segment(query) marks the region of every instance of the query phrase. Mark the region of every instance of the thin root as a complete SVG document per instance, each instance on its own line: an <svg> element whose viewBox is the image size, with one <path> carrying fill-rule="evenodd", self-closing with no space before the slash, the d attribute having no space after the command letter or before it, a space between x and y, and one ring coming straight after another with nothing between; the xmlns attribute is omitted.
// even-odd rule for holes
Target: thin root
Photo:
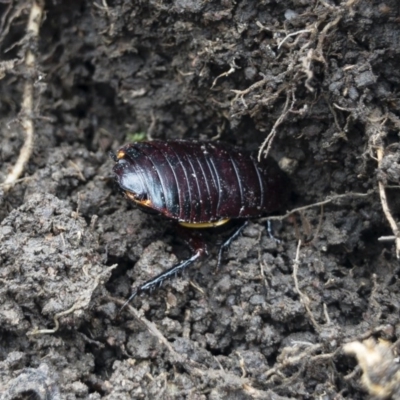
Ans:
<svg viewBox="0 0 400 400"><path fill-rule="evenodd" d="M285 214L281 216L274 216L266 217L259 220L265 222L269 220L277 220L281 221L287 218L294 213L303 211L314 207L321 206L325 205L340 199L351 197L365 197L369 196L376 191L372 190L365 193L361 193L353 192L337 195L329 196L324 200L319 202L296 208L289 211Z"/></svg>
<svg viewBox="0 0 400 400"><path fill-rule="evenodd" d="M16 163L6 178L4 185L4 190L7 191L11 189L21 176L32 153L34 137L33 110L34 83L32 78L28 78L24 86L23 99L21 107L21 124L25 133L25 140ZM33 40L37 40L39 34L40 24L42 19L44 3L41 1L33 1L29 17L27 28L27 35L31 36ZM31 76L34 76L36 61L36 56L34 52L28 48L25 58L25 65Z"/></svg>
<svg viewBox="0 0 400 400"><path fill-rule="evenodd" d="M400 231L398 226L392 215L388 205L384 183L380 180L378 183L380 197L383 211L395 237L396 257L400 260ZM376 151L378 163L378 166L380 166L383 156L384 152L382 147L379 147Z"/></svg>
<svg viewBox="0 0 400 400"><path fill-rule="evenodd" d="M258 160L260 163L263 153L266 158L272 146L273 140L276 134L278 126L283 122L289 112L293 107L295 100L294 94L294 90L292 90L287 92L286 100L283 111L280 116L275 122L270 132L260 147L258 154ZM289 109L290 99L292 99L291 105Z"/></svg>

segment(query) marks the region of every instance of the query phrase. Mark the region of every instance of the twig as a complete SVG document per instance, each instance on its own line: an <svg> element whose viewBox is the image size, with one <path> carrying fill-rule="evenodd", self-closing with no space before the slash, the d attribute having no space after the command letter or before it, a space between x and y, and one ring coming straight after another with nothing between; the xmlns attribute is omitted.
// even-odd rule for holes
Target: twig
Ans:
<svg viewBox="0 0 400 400"><path fill-rule="evenodd" d="M325 25L320 34L318 40L318 42L316 50L320 61L324 63L326 66L326 61L324 57L323 56L323 47L324 41L327 35L329 30L337 25L340 21L342 17L343 16L339 15L334 20Z"/></svg>
<svg viewBox="0 0 400 400"><path fill-rule="evenodd" d="M229 76L230 75L236 71L236 69L237 69L241 68L239 67L235 64L235 61L234 58L230 64L230 69L227 71L222 73L215 78L210 89L213 89L217 82L220 78Z"/></svg>
<svg viewBox="0 0 400 400"><path fill-rule="evenodd" d="M296 292L297 292L301 300L301 302L304 306L311 322L317 332L320 332L321 329L320 326L315 319L309 307L310 299L300 290L297 275L299 264L300 248L302 243L299 239L296 252L296 256L293 265L293 277L295 285Z"/></svg>
<svg viewBox="0 0 400 400"><path fill-rule="evenodd" d="M36 61L36 54L28 47L25 58L25 64L28 74L28 76L24 86L23 97L21 108L21 113L22 119L21 123L22 127L25 132L25 141L22 147L18 158L12 170L6 178L4 190L7 191L13 186L22 174L29 159L32 153L34 137L34 127L32 115L33 113L33 106L34 84L33 80ZM33 41L37 40L39 34L40 24L42 19L44 2L40 0L33 0L27 27L27 34L31 37Z"/></svg>
<svg viewBox="0 0 400 400"><path fill-rule="evenodd" d="M280 216L273 216L267 217L260 219L261 223L269 220L282 220L287 218L294 213L306 210L315 207L324 205L343 198L352 197L367 197L375 192L372 190L365 193L361 193L353 192L337 195L330 196L326 199L322 201L304 206L293 209L288 212L284 215Z"/></svg>
<svg viewBox="0 0 400 400"><path fill-rule="evenodd" d="M326 320L326 324L328 325L331 325L331 320L329 316L328 309L326 303L324 303L323 306L324 315Z"/></svg>
<svg viewBox="0 0 400 400"><path fill-rule="evenodd" d="M28 177L24 177L16 180L14 183L17 183L25 181L32 179L32 177L30 176L26 176ZM9 184L4 183L0 184L0 188L4 188L5 186L9 186L7 185Z"/></svg>
<svg viewBox="0 0 400 400"><path fill-rule="evenodd" d="M284 379L286 378L282 371L284 368L298 364L301 361L305 359L311 361L312 357L311 355L318 351L322 350L323 348L322 344L314 344L308 347L302 352L296 355L283 357L283 351L278 358L282 358L282 361L278 361L274 367L266 371L263 376L267 379L272 375L277 375ZM299 347L296 345L289 349L291 352ZM266 381L269 382L271 378Z"/></svg>
<svg viewBox="0 0 400 400"><path fill-rule="evenodd" d="M32 331L27 333L27 336L34 336L46 334L52 334L57 332L59 328L59 319L64 316L68 315L81 308L80 303L78 302L76 303L75 303L68 309L54 315L53 319L54 323L54 328L50 329L38 329L37 327Z"/></svg>
<svg viewBox="0 0 400 400"><path fill-rule="evenodd" d="M92 286L82 293L75 303L68 309L58 313L54 315L53 319L54 323L54 328L50 329L38 329L36 326L32 331L27 333L27 336L36 336L46 334L53 334L57 332L60 325L58 320L62 317L70 314L77 310L87 308L91 300L92 295L95 290L105 275L117 267L117 264L115 264L109 267L100 274L99 274L94 277Z"/></svg>
<svg viewBox="0 0 400 400"><path fill-rule="evenodd" d="M295 101L294 94L293 90L289 90L286 95L286 101L282 112L280 116L275 122L270 132L260 147L258 154L258 160L260 163L263 153L266 158L269 152L278 127L283 121L286 117L293 105ZM290 108L289 107L290 100L292 97L292 102Z"/></svg>
<svg viewBox="0 0 400 400"><path fill-rule="evenodd" d="M388 235L390 236L382 236L377 239L378 241L382 242L395 241L396 239L397 238L393 235Z"/></svg>
<svg viewBox="0 0 400 400"><path fill-rule="evenodd" d="M315 50L313 49L309 49L306 55L302 57L300 57L302 69L306 76L306 79L304 84L307 89L312 93L314 92L314 88L312 87L310 83L313 79L314 75L312 67L312 61L316 58L315 55Z"/></svg>
<svg viewBox="0 0 400 400"><path fill-rule="evenodd" d="M384 183L382 181L378 181L379 193L381 201L383 211L395 237L395 241L396 253L397 258L400 259L400 232L399 228L390 211L387 201ZM384 152L382 147L378 147L376 151L378 162L378 167L380 167L383 158Z"/></svg>
<svg viewBox="0 0 400 400"><path fill-rule="evenodd" d="M236 94L236 95L232 102L236 101L239 97L243 97L245 95L249 93L253 90L259 87L260 87L268 81L268 77L266 76L261 80L256 82L246 89L244 90L232 90L230 91Z"/></svg>
<svg viewBox="0 0 400 400"><path fill-rule="evenodd" d="M304 29L296 32L293 32L287 35L286 36L278 45L278 49L280 49L280 48L287 39L293 36L299 35L305 33L309 33L313 32L312 30L308 29Z"/></svg>

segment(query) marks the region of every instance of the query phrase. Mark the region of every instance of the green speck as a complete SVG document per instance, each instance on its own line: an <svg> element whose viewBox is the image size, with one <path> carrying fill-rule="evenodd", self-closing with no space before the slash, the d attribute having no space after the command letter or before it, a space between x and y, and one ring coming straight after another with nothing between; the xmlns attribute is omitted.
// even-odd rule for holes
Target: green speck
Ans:
<svg viewBox="0 0 400 400"><path fill-rule="evenodd" d="M139 142L143 141L147 139L147 136L145 132L138 132L134 133L128 133L126 136L126 141L129 142Z"/></svg>

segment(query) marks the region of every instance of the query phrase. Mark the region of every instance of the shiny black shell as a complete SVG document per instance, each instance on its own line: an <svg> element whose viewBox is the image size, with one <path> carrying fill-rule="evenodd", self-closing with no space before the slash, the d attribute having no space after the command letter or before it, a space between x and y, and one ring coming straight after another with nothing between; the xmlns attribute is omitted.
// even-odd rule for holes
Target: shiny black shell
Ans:
<svg viewBox="0 0 400 400"><path fill-rule="evenodd" d="M181 140L165 141L155 140L146 142L139 142L125 145L118 152L113 170L117 183L123 191L134 196L136 202L171 219L192 224L215 222L227 219L240 219L255 218L279 210L286 201L289 191L286 177L273 159L269 158L260 163L249 153L222 143L189 141Z"/></svg>

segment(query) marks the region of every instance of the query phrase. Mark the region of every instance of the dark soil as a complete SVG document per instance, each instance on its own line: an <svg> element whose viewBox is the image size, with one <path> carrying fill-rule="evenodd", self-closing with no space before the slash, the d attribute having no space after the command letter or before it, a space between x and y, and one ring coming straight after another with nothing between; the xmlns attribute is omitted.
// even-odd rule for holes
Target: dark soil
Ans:
<svg viewBox="0 0 400 400"><path fill-rule="evenodd" d="M2 399L331 399L400 398L400 373L396 357L399 351L400 267L393 238L385 242L377 239L394 234L383 210L378 184L385 188L390 212L395 221L400 220L400 67L400 3L396 0L375 1L357 0L208 1L176 0L46 1L38 41L25 33L32 1L0 1L0 164L0 182L4 182L16 161L24 141L23 120L32 117L35 128L34 149L18 184L0 188L0 395ZM208 236L210 256L152 294L138 297L119 315L118 311L133 287L188 256L186 246L176 238L171 222L144 214L127 203L113 183L110 152L128 142L145 138L221 140L256 152L272 131L270 155L279 161L291 180L292 197L286 211L322 201L333 195L347 195L293 214L274 227L280 243L269 237L263 221L252 221L226 254L223 268L215 273L218 234ZM20 113L25 84L34 86L34 115ZM36 71L25 68L24 57L28 48L36 55Z"/></svg>

